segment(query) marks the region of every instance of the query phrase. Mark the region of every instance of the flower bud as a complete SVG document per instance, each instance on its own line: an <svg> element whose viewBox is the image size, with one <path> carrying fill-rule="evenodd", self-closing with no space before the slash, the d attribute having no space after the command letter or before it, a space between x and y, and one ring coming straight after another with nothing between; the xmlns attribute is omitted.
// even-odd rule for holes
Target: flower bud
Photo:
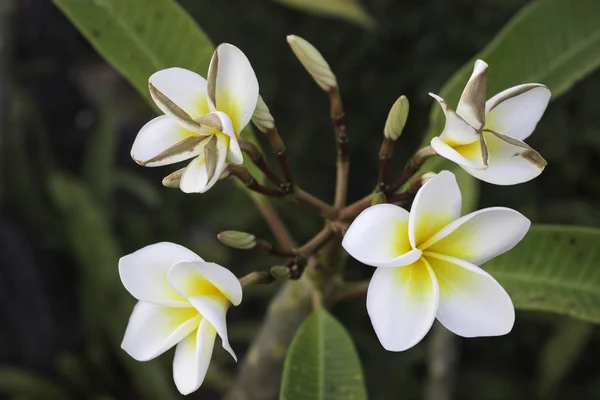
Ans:
<svg viewBox="0 0 600 400"><path fill-rule="evenodd" d="M409 111L409 104L408 99L403 94L393 105L391 108L386 121L384 131L384 136L389 139L394 141L398 139L401 135L406 123Z"/></svg>
<svg viewBox="0 0 600 400"><path fill-rule="evenodd" d="M387 202L387 199L385 195L382 191L378 191L374 193L373 194L371 200L371 206L379 204L382 204Z"/></svg>
<svg viewBox="0 0 600 400"><path fill-rule="evenodd" d="M265 103L260 94L258 98L257 104L252 117L252 121L261 132L266 133L270 130L274 129L275 125L273 116L272 116L268 107Z"/></svg>
<svg viewBox="0 0 600 400"><path fill-rule="evenodd" d="M277 280L286 280L290 278L291 272L289 268L284 266L272 266L270 270L270 274Z"/></svg>
<svg viewBox="0 0 600 400"><path fill-rule="evenodd" d="M238 249L248 250L254 248L256 245L256 239L254 235L245 232L235 231L224 231L217 235L218 239L224 244L230 247Z"/></svg>
<svg viewBox="0 0 600 400"><path fill-rule="evenodd" d="M186 168L182 168L163 178L162 182L163 186L170 188L178 188L180 187L180 183L181 177L185 171Z"/></svg>
<svg viewBox="0 0 600 400"><path fill-rule="evenodd" d="M293 35L287 36L287 40L292 50L300 62L313 78L318 85L326 92L330 92L338 87L337 80L329 65L318 50L311 44L303 38Z"/></svg>

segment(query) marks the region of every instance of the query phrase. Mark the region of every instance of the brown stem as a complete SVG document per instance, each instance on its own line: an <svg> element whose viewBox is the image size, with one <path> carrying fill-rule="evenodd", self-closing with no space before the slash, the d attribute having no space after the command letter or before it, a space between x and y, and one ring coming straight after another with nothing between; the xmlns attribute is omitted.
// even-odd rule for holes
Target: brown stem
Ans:
<svg viewBox="0 0 600 400"><path fill-rule="evenodd" d="M249 189L258 193L271 197L282 197L286 194L281 191L264 186L258 183L257 181L250 173L246 168L236 165L230 164L227 168L230 175L234 176L238 179Z"/></svg>
<svg viewBox="0 0 600 400"><path fill-rule="evenodd" d="M334 220L338 219L339 212L335 208L321 200L311 195L298 187L295 187L293 194L291 196L295 201L304 206L316 212L323 217L329 220Z"/></svg>
<svg viewBox="0 0 600 400"><path fill-rule="evenodd" d="M345 122L343 106L339 90L336 86L329 91L330 105L330 110L337 150L337 163L336 186L334 204L335 208L340 209L346 204L349 170L348 149L348 141Z"/></svg>
<svg viewBox="0 0 600 400"><path fill-rule="evenodd" d="M372 194L370 194L342 209L339 214L339 220L345 220L356 216L365 209L371 206Z"/></svg>
<svg viewBox="0 0 600 400"><path fill-rule="evenodd" d="M295 253L290 250L282 249L263 239L257 238L256 240L256 244L254 248L265 253L277 256L284 257L294 257Z"/></svg>
<svg viewBox="0 0 600 400"><path fill-rule="evenodd" d="M389 188L388 193L392 193L399 189L402 185L408 181L418 170L422 166L426 159L437 154L430 145L423 148L416 152L407 165L404 170L402 174Z"/></svg>
<svg viewBox="0 0 600 400"><path fill-rule="evenodd" d="M244 288L251 285L258 284L266 284L271 283L275 279L266 271L254 271L240 278L239 279L241 287Z"/></svg>
<svg viewBox="0 0 600 400"><path fill-rule="evenodd" d="M379 164L378 185L383 188L385 187L388 169L389 167L389 162L392 156L393 152L393 143L392 139L384 138L381 145L379 156Z"/></svg>
<svg viewBox="0 0 600 400"><path fill-rule="evenodd" d="M296 253L303 258L307 258L311 255L315 253L323 247L333 236L334 232L330 226L325 226L322 230L306 243L296 250Z"/></svg>
<svg viewBox="0 0 600 400"><path fill-rule="evenodd" d="M265 134L272 150L275 155L277 160L279 164L285 180L286 185L287 183L290 188L293 184L293 178L289 164L287 156L287 150L285 145L282 140L276 127L275 126L271 129L268 129Z"/></svg>
<svg viewBox="0 0 600 400"><path fill-rule="evenodd" d="M251 192L251 197L260 213L263 217L280 246L287 250L292 249L297 245L287 228L277 213L268 200L256 193Z"/></svg>
<svg viewBox="0 0 600 400"><path fill-rule="evenodd" d="M239 141L240 147L251 159L254 164L265 174L269 180L279 187L283 183L279 177L275 174L267 164L261 151L253 144L249 142L240 139Z"/></svg>
<svg viewBox="0 0 600 400"><path fill-rule="evenodd" d="M414 193L406 192L401 192L403 193L392 194L387 197L387 202L390 203L395 203L404 202L411 199L413 196L414 198Z"/></svg>
<svg viewBox="0 0 600 400"><path fill-rule="evenodd" d="M366 294L370 281L366 280L367 281L354 282L348 283L342 286L338 289L334 291L331 297L331 303L334 304L348 300Z"/></svg>

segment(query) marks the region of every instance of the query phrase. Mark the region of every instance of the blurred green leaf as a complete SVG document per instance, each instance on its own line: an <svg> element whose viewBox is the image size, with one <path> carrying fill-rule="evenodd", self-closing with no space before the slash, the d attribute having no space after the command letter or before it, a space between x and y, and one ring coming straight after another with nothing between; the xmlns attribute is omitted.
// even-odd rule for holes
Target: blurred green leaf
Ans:
<svg viewBox="0 0 600 400"><path fill-rule="evenodd" d="M299 328L288 350L283 373L280 399L285 400L333 400L337 399L352 400L367 399L360 360L350 336L342 325L324 309L319 308L313 311Z"/></svg>
<svg viewBox="0 0 600 400"><path fill-rule="evenodd" d="M81 288L80 286L82 316L86 329L86 338L94 342L89 350L91 356L104 357L98 361L105 364L106 353L99 353L102 341L100 336L107 335L114 349L131 374L137 390L147 398L159 400L177 398L168 377L155 363L138 363L119 348L127 323L128 315L132 308L133 300L122 286L118 274L118 260L121 253L110 227L110 219L103 208L99 206L92 192L77 179L58 173L50 181L50 196L63 217L71 252L75 257L80 270Z"/></svg>
<svg viewBox="0 0 600 400"><path fill-rule="evenodd" d="M32 399L39 399L58 400L65 399L67 400L71 398L67 392L53 382L32 372L27 371L14 368L0 367L0 393L9 394L12 396L25 396Z"/></svg>
<svg viewBox="0 0 600 400"><path fill-rule="evenodd" d="M360 0L273 0L295 9L320 16L324 16L342 19L369 30L373 30L376 26L377 22L367 11Z"/></svg>
<svg viewBox="0 0 600 400"><path fill-rule="evenodd" d="M132 173L126 170L119 170L116 176L117 186L121 189L134 195L149 208L155 208L159 206L161 202L161 198L157 186L140 176Z"/></svg>
<svg viewBox="0 0 600 400"><path fill-rule="evenodd" d="M483 268L498 280L510 295L515 306L519 309L549 311L600 324L600 274L598 270L600 263L600 230L591 228L544 225L538 225L533 227L523 240L512 250L484 264Z"/></svg>
<svg viewBox="0 0 600 400"><path fill-rule="evenodd" d="M540 397L545 399L555 397L553 396L562 381L580 357L590 340L594 326L589 323L569 318L561 321L553 336L546 343L540 360L538 390Z"/></svg>
<svg viewBox="0 0 600 400"><path fill-rule="evenodd" d="M472 70L475 59L484 59L490 66L488 77L488 98L504 89L520 84L533 82L545 84L551 89L553 100L561 95L600 65L600 2L596 0L546 0L531 2L520 10L501 30L487 47L466 63L442 88L439 93L451 106L455 107ZM443 129L445 121L441 107L433 100L430 115L430 124L421 146L429 145L431 138L439 134ZM448 169L449 161L437 157L428 161L423 168L440 170ZM460 169L459 180L465 182L475 179Z"/></svg>

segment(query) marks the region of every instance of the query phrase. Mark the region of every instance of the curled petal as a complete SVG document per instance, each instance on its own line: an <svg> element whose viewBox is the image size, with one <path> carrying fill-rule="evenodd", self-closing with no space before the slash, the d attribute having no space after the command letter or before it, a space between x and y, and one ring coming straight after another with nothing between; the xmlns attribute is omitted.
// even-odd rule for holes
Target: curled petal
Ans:
<svg viewBox="0 0 600 400"><path fill-rule="evenodd" d="M484 126L485 122L486 93L488 64L481 60L476 60L473 72L469 80L464 89L458 104L456 111L466 122L476 129L480 129Z"/></svg>
<svg viewBox="0 0 600 400"><path fill-rule="evenodd" d="M131 150L131 157L139 164L144 166L153 167L166 165L186 160L200 154L203 146L203 142L206 138L181 126L176 120L167 116L160 116L155 118L142 127L135 140Z"/></svg>
<svg viewBox="0 0 600 400"><path fill-rule="evenodd" d="M367 296L367 310L378 338L384 348L390 351L404 351L416 345L430 329L435 319L439 298L438 285L432 270L424 259L422 258L413 264L399 268L378 268L375 272L369 285Z"/></svg>
<svg viewBox="0 0 600 400"><path fill-rule="evenodd" d="M194 296L189 298L190 302L206 320L210 322L221 338L223 347L237 362L237 358L229 343L226 322L226 314L229 306L229 302L214 296Z"/></svg>
<svg viewBox="0 0 600 400"><path fill-rule="evenodd" d="M512 329L515 319L514 307L508 294L496 280L480 268L465 261L434 253L425 252L425 257L431 266L438 281L440 297L437 318L447 329L460 336L466 337L497 336L509 333Z"/></svg>
<svg viewBox="0 0 600 400"><path fill-rule="evenodd" d="M502 207L493 207L471 213L456 220L448 225L432 237L427 243L422 246L424 251L429 251L454 257L476 265L480 265L511 249L520 242L528 231L531 223L526 217L514 210Z"/></svg>
<svg viewBox="0 0 600 400"><path fill-rule="evenodd" d="M408 228L409 228L409 239L413 248L417 248L424 243L436 233L453 221L460 217L462 202L461 194L455 176L451 172L445 171L441 171L440 173L426 182L417 193L410 212Z"/></svg>
<svg viewBox="0 0 600 400"><path fill-rule="evenodd" d="M229 142L229 138L222 134L215 134L208 140L203 148L204 152L190 162L180 179L180 187L183 192L188 193L203 193L209 190L219 179L226 165L225 161L227 156Z"/></svg>
<svg viewBox="0 0 600 400"><path fill-rule="evenodd" d="M480 136L475 128L468 123L451 108L447 104L442 98L432 93L428 94L435 99L440 105L444 113L446 118L444 130L442 132L439 137L442 141L452 147L473 143L479 140Z"/></svg>
<svg viewBox="0 0 600 400"><path fill-rule="evenodd" d="M486 104L486 121L485 128L502 133L518 140L524 140L531 135L544 112L547 106L551 96L551 92L546 86L539 84L525 84L510 88L492 97Z"/></svg>
<svg viewBox="0 0 600 400"><path fill-rule="evenodd" d="M207 133L214 134L218 132L223 134L229 137L227 158L231 163L240 165L243 161L243 155L231 120L227 114L219 111L215 111L200 118L196 121L208 127Z"/></svg>
<svg viewBox="0 0 600 400"><path fill-rule="evenodd" d="M189 307L189 303L172 288L167 279L167 273L172 266L182 261L204 261L199 256L182 246L167 242L162 242L147 246L135 252L123 257L119 261L119 272L121 280L126 289L138 300L166 306L179 307Z"/></svg>
<svg viewBox="0 0 600 400"><path fill-rule="evenodd" d="M452 147L445 143L438 137L431 138L431 146L437 154L460 165L476 169L483 169L487 168L489 161L489 152L483 135L480 135L479 140L469 144Z"/></svg>
<svg viewBox="0 0 600 400"><path fill-rule="evenodd" d="M206 95L206 80L199 75L191 71L181 68L174 67L159 71L153 74L149 79L149 84L160 92L173 103L193 119L197 118L209 112ZM154 98L156 105L166 114L171 114L171 107L160 98Z"/></svg>
<svg viewBox="0 0 600 400"><path fill-rule="evenodd" d="M198 327L197 331L195 331L177 345L173 365L173 371L174 381L179 392L184 395L190 394L198 389L202 384L209 366L213 351L216 332L210 323L204 318Z"/></svg>
<svg viewBox="0 0 600 400"><path fill-rule="evenodd" d="M224 112L231 118L235 134L238 135L251 119L257 104L259 92L258 80L249 61L241 50L230 44L221 44L214 52L209 68L207 90L210 109Z"/></svg>
<svg viewBox="0 0 600 400"><path fill-rule="evenodd" d="M421 256L421 252L411 247L408 236L408 227L409 213L401 207L388 204L379 204L364 210L352 223L343 238L342 247L353 257L365 264L378 267L396 267L411 264Z"/></svg>
<svg viewBox="0 0 600 400"><path fill-rule="evenodd" d="M229 301L234 305L239 305L242 299L242 290L239 281L233 273L226 268L214 263L202 262L182 262L173 266L168 275L168 280L181 296L187 298L195 296L208 296L223 297Z"/></svg>
<svg viewBox="0 0 600 400"><path fill-rule="evenodd" d="M178 308L161 306L139 301L135 307L130 318L121 347L132 357L140 362L150 360L162 354L179 342L197 328L201 318L197 310L192 307L186 308Z"/></svg>
<svg viewBox="0 0 600 400"><path fill-rule="evenodd" d="M529 181L540 175L547 163L539 153L523 142L497 132L486 132L483 133L489 152L489 159L488 168L484 169L476 169L461 165L461 167L474 177L489 183L500 185L513 185Z"/></svg>

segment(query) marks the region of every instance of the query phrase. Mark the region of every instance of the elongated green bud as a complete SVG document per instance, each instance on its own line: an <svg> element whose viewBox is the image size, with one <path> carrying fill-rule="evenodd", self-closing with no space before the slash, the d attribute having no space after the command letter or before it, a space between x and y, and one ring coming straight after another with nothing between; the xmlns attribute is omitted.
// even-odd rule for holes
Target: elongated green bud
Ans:
<svg viewBox="0 0 600 400"><path fill-rule="evenodd" d="M238 249L248 250L254 248L256 245L256 239L254 235L245 232L235 231L224 231L217 235L218 239L224 244L230 247Z"/></svg>
<svg viewBox="0 0 600 400"><path fill-rule="evenodd" d="M398 139L401 135L406 123L408 117L409 109L409 104L408 99L403 94L393 105L391 108L386 121L384 131L384 136L389 139L394 141Z"/></svg>
<svg viewBox="0 0 600 400"><path fill-rule="evenodd" d="M261 132L266 133L275 128L275 126L273 117L268 107L260 95L259 95L258 99L257 104L252 117L252 121Z"/></svg>
<svg viewBox="0 0 600 400"><path fill-rule="evenodd" d="M326 92L330 92L338 87L337 79L331 70L330 66L318 50L311 44L303 38L293 35L289 35L287 38L288 43L298 59L320 87Z"/></svg>

